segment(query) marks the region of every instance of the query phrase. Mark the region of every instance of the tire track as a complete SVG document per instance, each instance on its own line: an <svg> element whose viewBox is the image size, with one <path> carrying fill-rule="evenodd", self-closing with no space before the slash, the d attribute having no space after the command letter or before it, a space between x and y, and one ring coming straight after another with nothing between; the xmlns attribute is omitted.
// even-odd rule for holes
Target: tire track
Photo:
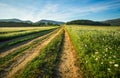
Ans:
<svg viewBox="0 0 120 78"><path fill-rule="evenodd" d="M82 78L81 74L79 72L79 68L75 66L75 61L76 61L75 57L74 53L75 55L75 51L71 43L68 33L65 31L65 35L64 44L61 56L59 65L58 66L56 69L57 69L57 78Z"/></svg>
<svg viewBox="0 0 120 78"><path fill-rule="evenodd" d="M7 68L4 70L9 70L5 72L4 75L4 76L1 77L3 78L12 78L16 72L17 72L22 69L26 66L28 62L32 61L32 59L33 59L37 56L39 55L40 51L41 50L46 46L48 46L46 45L50 43L49 42L57 36L60 32L61 31L63 30L61 28L57 33L53 34L46 39L45 39L41 42L40 42L38 46L37 46L31 50L26 52L24 55L20 55L19 57L16 57L14 62Z"/></svg>
<svg viewBox="0 0 120 78"><path fill-rule="evenodd" d="M35 39L24 42L20 43L20 45L13 46L15 47L7 51L0 53L0 58L4 57L9 54L16 51L21 48L26 46L29 45L35 41L36 41L49 35L50 34L51 34L57 31L59 29L57 29L53 31L48 34L46 34L37 38L35 38Z"/></svg>
<svg viewBox="0 0 120 78"><path fill-rule="evenodd" d="M28 55L29 54L31 54L32 53L34 48L41 44L43 41L44 43L44 38L46 38L55 33L60 29L56 29L56 30L48 34L42 36L33 40L28 43L21 46L13 49L4 53L2 54L4 55L0 55L1 56L5 57L5 56L14 52L15 52L23 47L24 48L26 46L30 45L36 41L42 39L43 37L43 40L39 43L35 44L34 46L29 49L29 47L26 51L25 49L25 52L24 52L20 54L19 54L13 58L4 63L5 64L0 65L0 78L2 77L3 78L8 72L9 71L13 69L13 67L17 66L17 65L23 61Z"/></svg>

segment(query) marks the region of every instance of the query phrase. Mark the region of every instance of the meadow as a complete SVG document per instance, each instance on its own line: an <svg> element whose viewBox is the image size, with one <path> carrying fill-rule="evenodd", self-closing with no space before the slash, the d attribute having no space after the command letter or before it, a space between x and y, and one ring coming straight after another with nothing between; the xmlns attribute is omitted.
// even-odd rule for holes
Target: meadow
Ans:
<svg viewBox="0 0 120 78"><path fill-rule="evenodd" d="M11 27L7 28L3 27L0 28L0 78L118 78L120 75L120 27L118 26L85 26L69 25L59 26L38 27Z"/></svg>
<svg viewBox="0 0 120 78"><path fill-rule="evenodd" d="M90 26L68 26L66 27L70 35L72 41L74 45L75 46L79 56L78 55L78 60L80 60L76 62L78 62L79 69L80 67L83 73L85 78L117 78L120 76L120 44L120 27L106 27Z"/></svg>

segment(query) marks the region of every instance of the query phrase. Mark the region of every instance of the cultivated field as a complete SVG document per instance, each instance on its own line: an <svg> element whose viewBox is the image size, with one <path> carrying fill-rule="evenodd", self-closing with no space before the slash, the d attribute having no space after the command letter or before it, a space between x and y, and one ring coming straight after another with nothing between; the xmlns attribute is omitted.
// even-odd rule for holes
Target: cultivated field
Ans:
<svg viewBox="0 0 120 78"><path fill-rule="evenodd" d="M49 27L19 27L13 28L15 27L5 28L0 28L0 78L119 78L120 74L120 27L90 26L77 26L71 25L73 26Z"/></svg>

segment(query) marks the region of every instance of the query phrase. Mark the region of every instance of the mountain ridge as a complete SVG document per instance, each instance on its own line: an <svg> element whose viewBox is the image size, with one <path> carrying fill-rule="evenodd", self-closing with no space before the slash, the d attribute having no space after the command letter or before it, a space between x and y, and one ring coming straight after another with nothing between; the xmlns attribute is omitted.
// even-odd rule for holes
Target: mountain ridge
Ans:
<svg viewBox="0 0 120 78"><path fill-rule="evenodd" d="M24 20L26 21L14 18L12 19L0 19L0 27L9 27L20 26L24 26L24 28L27 24L27 27L32 26L49 26L47 25L51 26L54 25L52 26L56 25L54 26L59 25L66 24L70 25L69 24L84 25L100 25L103 26L101 25L112 26L120 26L120 18L112 19L101 21L96 21L79 19L80 20L75 20L65 23L65 22L50 20L42 19L42 20L35 22L33 22L29 20Z"/></svg>
<svg viewBox="0 0 120 78"><path fill-rule="evenodd" d="M120 26L120 18L115 18L117 19L112 19L103 21L104 23L108 23L112 25Z"/></svg>
<svg viewBox="0 0 120 78"><path fill-rule="evenodd" d="M64 24L64 22L51 20L50 20L43 19L37 22L48 23L59 24L59 25Z"/></svg>

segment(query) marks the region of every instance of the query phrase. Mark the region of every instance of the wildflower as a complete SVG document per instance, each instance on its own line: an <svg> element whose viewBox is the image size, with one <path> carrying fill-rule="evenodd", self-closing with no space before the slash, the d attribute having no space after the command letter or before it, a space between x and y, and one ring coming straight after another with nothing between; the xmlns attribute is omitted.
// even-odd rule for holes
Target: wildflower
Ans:
<svg viewBox="0 0 120 78"><path fill-rule="evenodd" d="M103 62L100 63L103 64Z"/></svg>
<svg viewBox="0 0 120 78"><path fill-rule="evenodd" d="M95 54L98 54L100 52L95 52Z"/></svg>
<svg viewBox="0 0 120 78"><path fill-rule="evenodd" d="M84 46L87 47L86 43Z"/></svg>
<svg viewBox="0 0 120 78"><path fill-rule="evenodd" d="M104 55L107 56L107 54Z"/></svg>
<svg viewBox="0 0 120 78"><path fill-rule="evenodd" d="M115 62L110 61L109 64L113 64Z"/></svg>
<svg viewBox="0 0 120 78"><path fill-rule="evenodd" d="M108 48L105 49L107 53L108 49Z"/></svg>
<svg viewBox="0 0 120 78"><path fill-rule="evenodd" d="M106 70L110 71L112 69L109 68Z"/></svg>
<svg viewBox="0 0 120 78"><path fill-rule="evenodd" d="M116 58L115 54L113 57Z"/></svg>
<svg viewBox="0 0 120 78"><path fill-rule="evenodd" d="M96 62L98 59L99 58L95 58Z"/></svg>
<svg viewBox="0 0 120 78"><path fill-rule="evenodd" d="M115 67L119 67L119 65L118 64L114 64Z"/></svg>

